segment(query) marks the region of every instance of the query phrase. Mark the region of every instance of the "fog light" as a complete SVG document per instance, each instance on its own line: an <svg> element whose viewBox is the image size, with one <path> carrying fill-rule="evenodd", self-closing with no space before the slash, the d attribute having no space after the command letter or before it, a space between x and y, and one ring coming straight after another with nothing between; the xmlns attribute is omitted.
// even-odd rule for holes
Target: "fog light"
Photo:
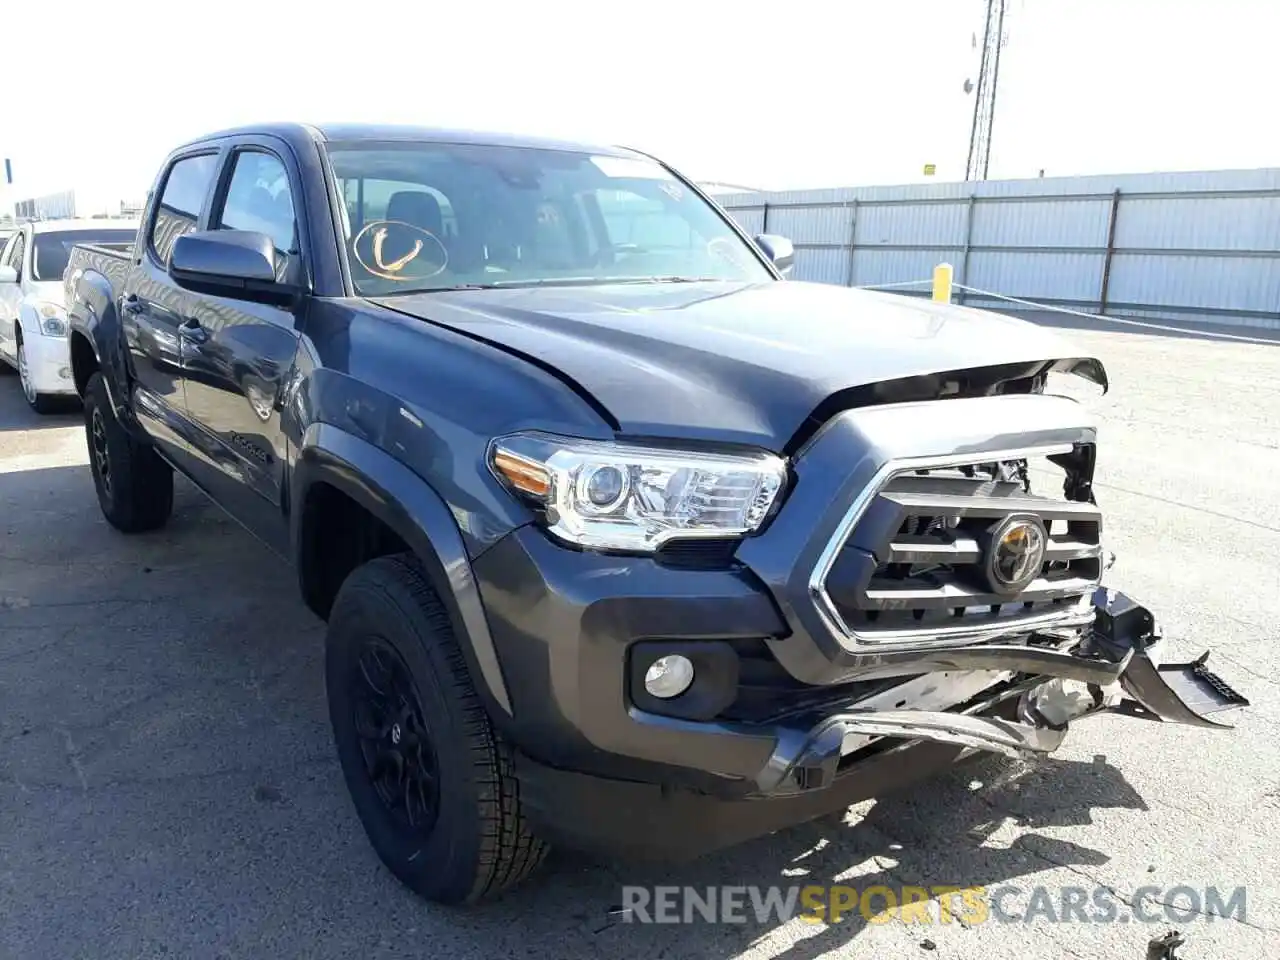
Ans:
<svg viewBox="0 0 1280 960"><path fill-rule="evenodd" d="M658 658L649 667L645 675L644 682L647 692L653 696L663 699L670 699L686 691L692 683L694 676L693 663L683 655L673 654Z"/></svg>

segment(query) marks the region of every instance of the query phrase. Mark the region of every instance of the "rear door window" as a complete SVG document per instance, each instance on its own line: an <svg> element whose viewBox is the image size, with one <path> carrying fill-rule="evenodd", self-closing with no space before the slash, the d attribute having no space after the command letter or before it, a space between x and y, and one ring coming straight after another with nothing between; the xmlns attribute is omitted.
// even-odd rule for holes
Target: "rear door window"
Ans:
<svg viewBox="0 0 1280 960"><path fill-rule="evenodd" d="M150 246L155 256L163 263L167 265L174 244L179 237L196 229L203 204L213 180L217 164L217 156L212 153L180 158L172 167L165 181L150 234Z"/></svg>

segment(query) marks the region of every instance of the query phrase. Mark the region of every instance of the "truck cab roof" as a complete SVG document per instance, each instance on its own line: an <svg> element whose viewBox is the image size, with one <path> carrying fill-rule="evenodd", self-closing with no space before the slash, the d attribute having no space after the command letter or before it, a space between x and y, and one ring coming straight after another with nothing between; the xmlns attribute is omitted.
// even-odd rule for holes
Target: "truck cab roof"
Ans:
<svg viewBox="0 0 1280 960"><path fill-rule="evenodd" d="M192 141L184 146L237 136L260 135L274 136L296 145L309 141L317 143L337 141L367 140L372 142L401 141L461 143L499 146L515 146L618 156L640 156L638 152L622 147L507 133L411 125L339 122L315 124L277 122L268 124L248 125L214 132Z"/></svg>

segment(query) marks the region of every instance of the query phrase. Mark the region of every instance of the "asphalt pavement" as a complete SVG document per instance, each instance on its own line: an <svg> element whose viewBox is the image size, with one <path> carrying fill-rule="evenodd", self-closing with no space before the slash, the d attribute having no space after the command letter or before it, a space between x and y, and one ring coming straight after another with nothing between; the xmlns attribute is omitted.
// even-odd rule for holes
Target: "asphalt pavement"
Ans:
<svg viewBox="0 0 1280 960"><path fill-rule="evenodd" d="M332 958L435 957L660 958L1071 958L1143 960L1149 939L1175 927L1187 938L1180 958L1250 960L1280 956L1280 452L1280 347L1124 330L1068 334L1108 364L1114 389L1103 401L1098 496L1107 513L1106 537L1119 558L1108 579L1157 611L1175 655L1213 649L1212 663L1254 701L1231 732L1204 731L1108 716L1079 723L1059 753L1033 764L988 759L900 795L856 806L845 819L796 828L687 866L638 868L557 853L532 883L496 903L466 912L427 905L402 889L376 861L348 800L330 742L322 685L322 626L301 605L291 571L183 482L171 524L156 534L127 539L106 527L94 499L79 414L37 418L23 404L16 378L0 376L0 958ZM1108 890L1122 903L1154 885L1153 898L1188 904L1172 888L1245 888L1246 915L1226 919L1184 914L1185 921L1136 922L1048 921L919 924L854 916L832 925L793 920L738 924L639 925L609 915L626 884L936 885Z"/></svg>

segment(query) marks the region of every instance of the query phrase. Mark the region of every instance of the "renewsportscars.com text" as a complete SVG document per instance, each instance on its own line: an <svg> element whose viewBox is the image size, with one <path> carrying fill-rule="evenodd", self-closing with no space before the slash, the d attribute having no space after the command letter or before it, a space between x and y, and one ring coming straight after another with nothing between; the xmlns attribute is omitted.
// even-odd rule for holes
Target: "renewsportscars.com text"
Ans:
<svg viewBox="0 0 1280 960"><path fill-rule="evenodd" d="M1198 917L1246 920L1246 888L1143 886L1126 898L1107 886L1020 886L1011 884L991 887L953 885L856 887L851 885L658 887L623 886L620 912L625 922L669 924L694 923L779 923L796 918L815 923L837 923L857 916L872 924L897 920L915 924L1050 923L1188 923Z"/></svg>

